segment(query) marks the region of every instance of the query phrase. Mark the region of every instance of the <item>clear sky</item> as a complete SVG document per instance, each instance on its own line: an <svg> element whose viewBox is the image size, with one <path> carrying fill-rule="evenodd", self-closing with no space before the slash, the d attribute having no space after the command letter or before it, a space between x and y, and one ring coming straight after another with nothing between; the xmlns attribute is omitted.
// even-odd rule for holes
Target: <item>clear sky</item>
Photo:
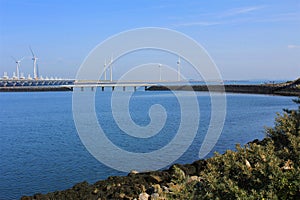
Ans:
<svg viewBox="0 0 300 200"><path fill-rule="evenodd" d="M65 1L57 0L0 0L0 77L5 70L11 75L15 68L15 64L11 57L21 58L27 56L21 63L21 71L32 74L32 63L28 46L30 45L39 59L38 63L41 75L56 76L71 78L75 77L76 72L83 60L96 45L110 36L129 29L144 27L160 27L173 29L181 32L193 38L207 50L217 65L224 79L294 79L300 76L300 0L274 0L270 1L254 0L212 0L208 1L200 0L184 0L180 1L170 0L88 0L84 1L80 0Z"/></svg>

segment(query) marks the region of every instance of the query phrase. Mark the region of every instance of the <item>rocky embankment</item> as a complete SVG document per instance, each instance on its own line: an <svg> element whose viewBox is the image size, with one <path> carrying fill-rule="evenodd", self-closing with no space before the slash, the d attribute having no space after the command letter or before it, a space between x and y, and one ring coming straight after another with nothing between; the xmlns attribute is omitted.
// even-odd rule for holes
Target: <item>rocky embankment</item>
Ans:
<svg viewBox="0 0 300 200"><path fill-rule="evenodd" d="M170 90L174 90L191 91L191 90L198 91L224 92L224 88L226 92L235 93L239 93L260 94L274 95L291 96L300 96L300 78L296 80L284 83L277 84L273 84L251 85L224 85L224 87L223 87L219 85L209 85L211 86L203 85L199 85L187 86L189 85L182 86L178 86L174 85L170 86L152 86L146 89L152 91Z"/></svg>
<svg viewBox="0 0 300 200"><path fill-rule="evenodd" d="M215 156L206 160L198 160L191 164L181 165L173 165L168 170L139 173L137 171L133 171L126 176L113 176L101 181L91 184L84 182L76 184L72 188L62 191L57 191L46 194L36 194L32 196L25 196L20 199L25 200L47 200L51 199L60 200L64 199L81 200L109 200L113 199L128 200L156 200L179 199L224 199L262 199L265 197L275 197L269 199L288 199L282 197L290 197L289 199L300 199L299 174L298 162L299 151L291 152L287 154L288 150L285 148L285 158L280 158L283 154L275 155L286 147L286 142L279 141L274 138L267 138L261 141L255 140L248 144L247 148L243 148L237 147L237 152L228 151L221 155L216 154ZM300 139L294 138L293 141L297 142ZM281 144L284 148L279 147ZM280 184L277 180L281 180ZM295 136L294 133L290 136ZM271 151L271 154L266 154Z"/></svg>
<svg viewBox="0 0 300 200"><path fill-rule="evenodd" d="M55 91L70 91L74 90L70 87L64 87L46 86L21 86L17 87L0 87L0 92L38 92Z"/></svg>
<svg viewBox="0 0 300 200"><path fill-rule="evenodd" d="M126 176L112 176L105 180L99 181L93 184L86 182L78 183L71 188L63 191L58 191L46 194L36 194L33 196L25 196L20 199L25 200L31 200L35 199L37 200L60 199L76 199L80 200L87 199L96 200L117 199L132 200L136 199L145 200L151 199L156 200L162 200L173 195L176 196L176 193L180 192L180 185L176 183L177 177L188 178L188 181L193 182L197 182L201 179L197 176L206 166L206 160L200 160L191 164L183 165L173 165L168 170L139 173L137 171L133 171Z"/></svg>
<svg viewBox="0 0 300 200"><path fill-rule="evenodd" d="M169 169L161 171L142 172L132 171L126 176L112 176L104 180L99 181L93 184L90 184L86 181L78 183L71 188L63 191L57 191L44 194L37 193L32 196L23 196L20 200L47 200L51 199L60 200L70 200L68 199L77 200L157 200L178 199L181 193L188 187L201 187L201 177L198 175L209 168L207 160L199 160L189 164L183 164L185 165L178 164L172 165ZM261 140L263 141L255 140L249 143L262 145L266 145L268 139ZM180 180L184 180L183 185Z"/></svg>

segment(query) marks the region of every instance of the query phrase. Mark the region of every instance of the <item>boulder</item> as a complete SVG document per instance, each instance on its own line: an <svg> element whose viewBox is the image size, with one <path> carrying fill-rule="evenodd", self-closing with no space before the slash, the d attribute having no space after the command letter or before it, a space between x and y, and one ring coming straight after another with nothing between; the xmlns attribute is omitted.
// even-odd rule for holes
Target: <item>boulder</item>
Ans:
<svg viewBox="0 0 300 200"><path fill-rule="evenodd" d="M139 200L148 200L149 196L147 193L144 192L139 195Z"/></svg>

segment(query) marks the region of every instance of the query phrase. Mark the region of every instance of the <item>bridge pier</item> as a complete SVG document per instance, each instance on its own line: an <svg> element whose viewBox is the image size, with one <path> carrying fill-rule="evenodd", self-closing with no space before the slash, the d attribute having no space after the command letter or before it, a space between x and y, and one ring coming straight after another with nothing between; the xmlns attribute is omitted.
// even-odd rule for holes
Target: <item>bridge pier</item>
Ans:
<svg viewBox="0 0 300 200"><path fill-rule="evenodd" d="M148 90L150 86L154 85L156 84L139 82L138 83L132 82L118 83L94 82L96 83L90 82L86 82L88 83L82 82L76 83L72 85L70 84L62 85L66 82L59 82L51 80L47 81L42 80L36 81L33 80L19 81L12 82L11 80L5 81L0 80L0 87L5 87L10 86L8 87L26 86L30 87L31 86L48 86L46 87L55 86L63 86L64 88L68 85L74 89L75 87L77 91L90 91L94 92L100 90L100 91L104 91L108 90L113 92L114 91L134 91L132 92L141 91L146 91Z"/></svg>

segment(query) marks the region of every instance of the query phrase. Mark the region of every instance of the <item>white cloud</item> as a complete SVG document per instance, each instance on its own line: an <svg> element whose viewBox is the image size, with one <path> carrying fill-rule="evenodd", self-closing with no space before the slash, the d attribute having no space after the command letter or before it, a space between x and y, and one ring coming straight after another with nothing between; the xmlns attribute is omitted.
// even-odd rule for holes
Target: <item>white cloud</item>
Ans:
<svg viewBox="0 0 300 200"><path fill-rule="evenodd" d="M300 45L297 45L291 44L287 46L290 50L291 49L300 48Z"/></svg>
<svg viewBox="0 0 300 200"><path fill-rule="evenodd" d="M254 11L259 10L265 7L266 6L252 6L250 7L245 7L235 8L228 11L222 14L221 17L225 17L234 16L238 15L243 14L249 13Z"/></svg>
<svg viewBox="0 0 300 200"><path fill-rule="evenodd" d="M221 24L221 22L212 22L200 21L198 22L190 22L178 24L174 25L174 26L178 27L183 26L211 26Z"/></svg>
<svg viewBox="0 0 300 200"><path fill-rule="evenodd" d="M278 14L266 17L266 18L256 20L255 22L275 22L290 21L294 21L299 22L300 20L300 14L298 13L280 13L282 14Z"/></svg>
<svg viewBox="0 0 300 200"><path fill-rule="evenodd" d="M248 19L242 18L244 19L237 18L234 20L233 20L228 17L231 17L243 14L248 13L261 9L265 7L266 6L260 6L244 7L236 8L222 12L223 13L208 13L202 14L201 18L202 17L211 19L215 19L211 21L202 20L189 22L187 22L179 23L174 25L175 27L186 26L208 26L219 25L224 24L242 22L250 20Z"/></svg>
<svg viewBox="0 0 300 200"><path fill-rule="evenodd" d="M201 15L199 21L190 21L178 23L173 25L173 27L192 26L211 26L228 24L251 23L259 23L278 22L287 21L296 22L300 22L300 16L298 12L284 13L280 13L271 15L261 16L263 15L249 16L240 16L240 15L253 12L268 7L264 5L259 5L261 6L244 7L236 8L222 12L223 13L206 13ZM289 45L288 49L289 48L299 48L298 45Z"/></svg>

